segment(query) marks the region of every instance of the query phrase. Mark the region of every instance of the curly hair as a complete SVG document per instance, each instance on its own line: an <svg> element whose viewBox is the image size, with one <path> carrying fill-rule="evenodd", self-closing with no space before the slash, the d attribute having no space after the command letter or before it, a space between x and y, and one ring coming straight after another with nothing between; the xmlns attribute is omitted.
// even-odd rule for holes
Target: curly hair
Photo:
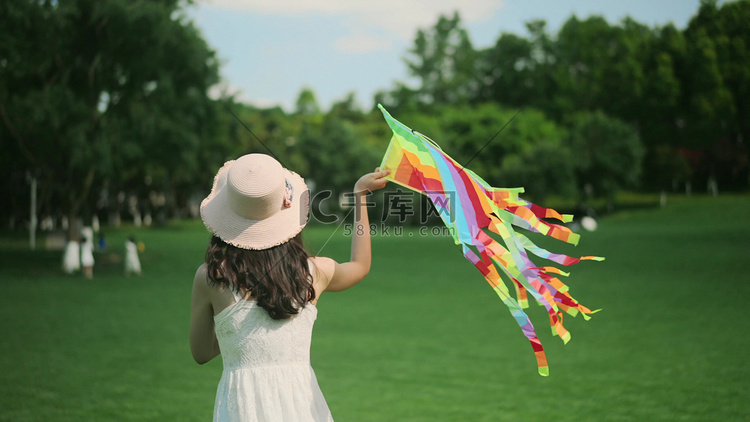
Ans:
<svg viewBox="0 0 750 422"><path fill-rule="evenodd" d="M310 301L315 299L315 292L308 263L308 255L303 246L301 234L282 244L268 249L260 250L242 249L226 243L216 236L212 237L205 256L209 284L228 287L236 292L248 291L259 306L266 310L271 318L278 320L287 319L296 314Z"/></svg>

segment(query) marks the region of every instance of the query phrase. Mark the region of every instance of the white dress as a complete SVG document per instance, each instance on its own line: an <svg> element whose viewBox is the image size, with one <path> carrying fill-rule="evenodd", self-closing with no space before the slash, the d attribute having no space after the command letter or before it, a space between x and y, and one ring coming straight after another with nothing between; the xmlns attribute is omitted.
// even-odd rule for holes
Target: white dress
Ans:
<svg viewBox="0 0 750 422"><path fill-rule="evenodd" d="M80 254L80 246L78 242L73 240L67 242L65 249L63 260L63 269L65 273L70 274L76 271L80 270L81 265Z"/></svg>
<svg viewBox="0 0 750 422"><path fill-rule="evenodd" d="M125 270L126 274L134 273L139 274L141 273L141 267L136 243L135 243L130 240L126 241Z"/></svg>
<svg viewBox="0 0 750 422"><path fill-rule="evenodd" d="M223 422L236 421L288 422L333 421L328 407L310 363L310 349L313 325L317 316L317 308L309 303L294 316L285 320L274 320L254 301L246 301L235 295L236 302L223 310L214 317L216 335L219 343L224 369L218 386L214 410L214 420Z"/></svg>
<svg viewBox="0 0 750 422"><path fill-rule="evenodd" d="M81 247L81 265L84 267L93 267L95 262L93 255L93 241L88 237L84 242Z"/></svg>

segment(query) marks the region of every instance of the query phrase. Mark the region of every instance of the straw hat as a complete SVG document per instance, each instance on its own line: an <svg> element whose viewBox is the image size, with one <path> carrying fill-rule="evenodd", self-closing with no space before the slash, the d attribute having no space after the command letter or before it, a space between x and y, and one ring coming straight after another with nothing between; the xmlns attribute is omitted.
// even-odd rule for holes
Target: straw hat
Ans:
<svg viewBox="0 0 750 422"><path fill-rule="evenodd" d="M286 169L276 159L264 154L249 154L232 161L226 162L216 175L211 193L201 203L200 211L203 222L210 231L227 243L240 248L257 250L270 248L285 243L299 233L308 221L309 191L302 177Z"/></svg>

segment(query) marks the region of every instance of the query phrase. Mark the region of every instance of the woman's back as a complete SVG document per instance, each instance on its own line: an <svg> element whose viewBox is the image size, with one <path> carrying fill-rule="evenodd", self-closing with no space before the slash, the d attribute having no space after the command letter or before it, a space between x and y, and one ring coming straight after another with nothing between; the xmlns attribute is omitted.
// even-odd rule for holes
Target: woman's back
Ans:
<svg viewBox="0 0 750 422"><path fill-rule="evenodd" d="M317 316L317 308L309 303L296 315L288 319L274 320L255 302L240 299L214 316L216 336L220 346L224 369L218 388L214 412L214 421L328 421L332 418L310 363L310 348L313 325Z"/></svg>
<svg viewBox="0 0 750 422"><path fill-rule="evenodd" d="M226 308L214 317L216 334L220 348L225 370L248 369L270 366L289 365L310 365L310 348L313 325L317 315L317 310L314 305L308 304L295 316L289 319L273 320L255 301L240 300Z"/></svg>

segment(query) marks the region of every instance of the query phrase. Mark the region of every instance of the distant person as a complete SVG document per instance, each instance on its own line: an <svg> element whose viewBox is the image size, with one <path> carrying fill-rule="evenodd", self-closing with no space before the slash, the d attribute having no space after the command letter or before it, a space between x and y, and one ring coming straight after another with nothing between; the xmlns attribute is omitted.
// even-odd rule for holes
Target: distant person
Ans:
<svg viewBox="0 0 750 422"><path fill-rule="evenodd" d="M94 249L93 238L93 230L89 227L85 227L82 231L83 238L83 242L81 246L81 265L83 269L84 276L88 279L93 279L93 268L95 263L93 253Z"/></svg>
<svg viewBox="0 0 750 422"><path fill-rule="evenodd" d="M203 264L197 270L193 281L190 344L194 359L201 365L221 354L224 370L217 390L213 421L331 421L332 417L310 363L310 348L313 325L318 313L317 302L323 292L345 290L360 282L370 271L371 259L369 226L365 197L366 193L384 187L387 171L365 174L355 185L355 218L350 262L340 264L327 257L311 257L303 247L300 232L307 223L309 192L304 180L267 155L249 154L227 163L218 171L210 194L202 203L200 209L202 220L213 234Z"/></svg>
<svg viewBox="0 0 750 422"><path fill-rule="evenodd" d="M133 273L140 276L141 274L141 266L138 253L139 251L138 244L134 236L130 236L126 242L125 247L126 247L125 264L125 275L129 276Z"/></svg>
<svg viewBox="0 0 750 422"><path fill-rule="evenodd" d="M66 243L64 250L62 267L64 272L67 274L71 274L76 271L79 271L81 267L80 252L80 245L76 236L71 236Z"/></svg>
<svg viewBox="0 0 750 422"><path fill-rule="evenodd" d="M574 214L574 220L568 227L575 232L580 232L582 229L588 231L597 231L598 223L595 210L593 208L581 204L577 208Z"/></svg>
<svg viewBox="0 0 750 422"><path fill-rule="evenodd" d="M100 252L105 252L106 248L106 241L105 236L103 232L100 232L99 237L98 243L98 247Z"/></svg>

